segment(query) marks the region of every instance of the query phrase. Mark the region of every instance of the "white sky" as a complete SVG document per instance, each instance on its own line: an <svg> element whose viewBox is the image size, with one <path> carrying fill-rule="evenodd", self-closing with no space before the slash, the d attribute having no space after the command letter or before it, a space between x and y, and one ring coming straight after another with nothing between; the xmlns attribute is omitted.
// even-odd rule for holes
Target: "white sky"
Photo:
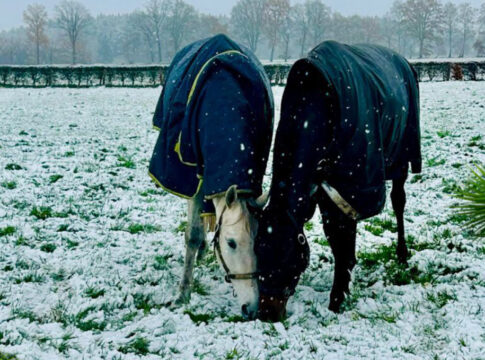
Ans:
<svg viewBox="0 0 485 360"><path fill-rule="evenodd" d="M338 11L345 15L359 14L364 15L383 15L391 6L394 0L324 0L334 11ZM35 2L45 5L51 15L54 7L61 0L0 0L0 30L5 30L22 24L22 13L28 4ZM79 0L95 15L101 13L109 14L126 13L144 6L145 0ZM238 0L185 0L189 3L195 6L199 11L216 14L229 14L232 7ZM469 2L478 7L485 0L468 0ZM292 0L292 4L304 2L304 0ZM452 0L458 4L467 0Z"/></svg>

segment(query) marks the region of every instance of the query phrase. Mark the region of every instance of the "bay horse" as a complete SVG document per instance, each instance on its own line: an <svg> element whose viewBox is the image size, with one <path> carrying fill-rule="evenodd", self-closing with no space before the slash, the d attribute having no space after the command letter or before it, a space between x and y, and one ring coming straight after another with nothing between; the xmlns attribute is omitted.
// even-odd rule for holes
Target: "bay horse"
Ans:
<svg viewBox="0 0 485 360"><path fill-rule="evenodd" d="M256 315L259 297L256 275L256 258L254 252L254 240L258 224L255 214L262 205L262 183L272 139L273 127L273 100L270 84L263 67L253 54L223 34L189 44L176 55L168 71L164 87L154 115L153 124L160 132L150 164L149 174L157 185L171 193L188 200L188 219L185 234L186 253L179 295L175 302L169 302L171 306L187 303L190 299L194 264L197 256L201 259L206 248L206 229L204 220L215 216L216 230L213 244L217 259L225 272L225 279L233 285L244 317L251 319Z"/></svg>
<svg viewBox="0 0 485 360"><path fill-rule="evenodd" d="M282 101L282 111L275 142L273 170L269 204L263 211L255 244L258 268L260 296L259 317L264 320L276 321L285 316L286 306L309 262L309 246L303 229L304 225L313 215L318 204L323 220L323 228L335 258L334 280L330 296L329 309L337 313L349 289L352 269L356 263L355 252L356 229L357 221L379 214L384 207L386 195L385 180L393 181L391 197L398 224L397 256L401 263L406 263L408 252L405 241L403 217L406 197L404 187L410 164L414 173L421 173L421 161L419 115L419 90L416 75L409 63L397 53L379 46L363 45L349 46L328 40L312 50L307 57L296 62L290 72Z"/></svg>

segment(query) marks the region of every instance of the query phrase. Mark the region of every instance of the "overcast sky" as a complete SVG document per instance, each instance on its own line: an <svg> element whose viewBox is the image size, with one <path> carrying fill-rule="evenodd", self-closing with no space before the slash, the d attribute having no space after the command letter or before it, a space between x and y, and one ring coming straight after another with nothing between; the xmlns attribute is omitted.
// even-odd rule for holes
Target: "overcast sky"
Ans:
<svg viewBox="0 0 485 360"><path fill-rule="evenodd" d="M324 0L333 10L338 11L345 15L359 14L364 15L382 15L389 9L394 0ZM51 15L55 5L61 0L0 0L0 30L8 29L22 24L22 13L28 4L35 2L45 5ZM95 15L100 13L111 14L125 13L144 6L145 0L79 0ZM199 11L216 14L229 14L232 7L238 0L185 0L189 3L195 6ZM478 7L485 0L468 0L469 2ZM300 2L304 2L304 0L292 0L292 4ZM455 3L461 3L467 0L454 0Z"/></svg>

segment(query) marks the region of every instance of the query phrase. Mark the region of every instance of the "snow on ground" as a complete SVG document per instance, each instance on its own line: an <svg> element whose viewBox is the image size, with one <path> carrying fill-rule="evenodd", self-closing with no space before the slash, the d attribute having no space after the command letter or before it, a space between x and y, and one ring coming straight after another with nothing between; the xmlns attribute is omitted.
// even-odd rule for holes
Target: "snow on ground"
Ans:
<svg viewBox="0 0 485 360"><path fill-rule="evenodd" d="M332 256L322 232L318 213L306 227L311 243L311 264L289 305L290 316L282 325L242 321L230 286L222 281L222 273L211 254L197 267L195 290L190 305L172 312L161 304L175 295L183 264L183 230L186 210L184 202L155 188L147 176L147 165L157 134L151 128L151 118L160 89L0 89L0 352L17 355L19 359L119 359L201 358L372 359L485 359L485 245L462 228L463 220L449 208L454 202L449 193L465 178L472 160L485 161L485 82L422 83L422 111L424 174L409 178L406 220L407 233L412 253L408 270L397 266L392 248L396 235L390 205L381 216L359 224L358 244L359 262L354 272L352 294L346 303L344 313L336 315L326 310L333 273ZM282 88L276 88L276 103L281 100Z"/></svg>

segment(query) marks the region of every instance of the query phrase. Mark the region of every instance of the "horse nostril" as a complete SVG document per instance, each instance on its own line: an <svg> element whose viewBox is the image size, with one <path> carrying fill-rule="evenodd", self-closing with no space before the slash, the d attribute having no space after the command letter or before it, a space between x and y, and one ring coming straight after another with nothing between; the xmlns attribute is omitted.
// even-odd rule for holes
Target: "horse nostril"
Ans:
<svg viewBox="0 0 485 360"><path fill-rule="evenodd" d="M243 306L242 304L241 310L243 315L247 317L249 315L248 308L248 304L244 304Z"/></svg>

